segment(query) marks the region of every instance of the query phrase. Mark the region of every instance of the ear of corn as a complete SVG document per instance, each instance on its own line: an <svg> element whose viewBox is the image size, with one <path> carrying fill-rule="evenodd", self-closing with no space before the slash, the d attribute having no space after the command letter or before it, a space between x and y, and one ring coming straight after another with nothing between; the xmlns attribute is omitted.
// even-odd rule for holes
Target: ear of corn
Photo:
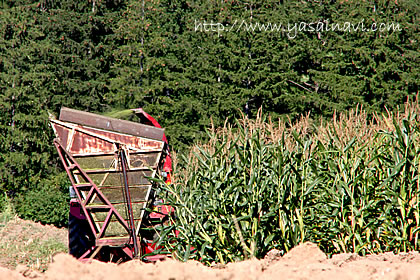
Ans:
<svg viewBox="0 0 420 280"><path fill-rule="evenodd" d="M275 248L286 252L301 242L310 241L317 243L326 253L354 252L364 254L393 250L398 251L419 250L419 177L420 159L418 103L406 105L405 112L381 117L376 116L371 122L367 121L366 113L359 108L344 115L334 117L332 122L313 127L307 116L297 123L287 125L280 123L276 126L260 114L256 120L241 119L233 126L209 132L210 140L208 144L195 146L189 155L178 161L175 177L176 181L171 185L161 184L161 189L168 203L176 207L176 223L163 230L165 238L159 241L181 259L196 258L207 264L214 262L224 263L254 257L261 258L270 250ZM181 233L176 237L173 233L173 226Z"/></svg>

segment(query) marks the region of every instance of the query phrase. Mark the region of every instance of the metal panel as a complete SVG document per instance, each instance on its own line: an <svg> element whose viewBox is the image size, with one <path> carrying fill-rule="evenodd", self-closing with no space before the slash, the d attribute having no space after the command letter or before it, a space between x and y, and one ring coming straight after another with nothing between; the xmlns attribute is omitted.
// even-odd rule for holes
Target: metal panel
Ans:
<svg viewBox="0 0 420 280"><path fill-rule="evenodd" d="M91 113L63 107L61 108L59 120L63 121L70 122L102 129L124 133L156 140L162 140L164 133L164 129L133 122L107 117Z"/></svg>
<svg viewBox="0 0 420 280"><path fill-rule="evenodd" d="M82 156L74 156L78 162L85 171L89 173L93 170L115 170L116 166L116 158L115 154L110 154L108 155ZM129 165L130 169L133 168L145 168L154 167L158 165L159 158L158 152L151 152L149 153L130 153L130 158Z"/></svg>
<svg viewBox="0 0 420 280"><path fill-rule="evenodd" d="M162 139L163 130L135 123L100 116L93 114L65 108L61 112L60 118L67 121L51 120L51 124L57 137L55 144L70 179L93 232L102 243L107 244L107 238L114 237L129 237L130 231L129 218L133 219L136 233L138 234L143 215L151 190L151 184L146 177L154 177L161 159L164 146ZM113 240L111 244L124 246L130 239ZM121 169L121 152L126 159L126 168ZM103 130L108 124L113 131ZM127 193L132 204L127 204ZM124 189L124 181L129 185ZM132 210L128 216L129 206ZM125 170L124 177L121 170Z"/></svg>
<svg viewBox="0 0 420 280"><path fill-rule="evenodd" d="M56 135L69 152L74 156L84 156L102 154L110 154L114 153L116 149L115 144L123 145L129 149L134 151L149 152L161 152L164 146L164 142L161 140L151 140L146 138L114 132L105 131L100 129L92 128L51 119L51 123Z"/></svg>
<svg viewBox="0 0 420 280"><path fill-rule="evenodd" d="M119 173L89 173L89 176L97 186L101 187L104 186L121 186L122 180L120 171ZM153 171L129 171L128 174L128 183L130 186L139 185L144 185L149 183L149 180L145 177L153 177ZM81 183L82 181L81 177L80 179L77 173L76 174L75 174Z"/></svg>
<svg viewBox="0 0 420 280"><path fill-rule="evenodd" d="M120 186L115 186L117 187L100 187L101 192L105 195L112 204L120 203L124 203L125 202L123 193L124 189ZM137 186L139 187L130 186L130 190L132 202L142 202L146 201L146 198L149 186ZM92 204L99 203L100 205L101 201L98 198L94 198L92 202Z"/></svg>

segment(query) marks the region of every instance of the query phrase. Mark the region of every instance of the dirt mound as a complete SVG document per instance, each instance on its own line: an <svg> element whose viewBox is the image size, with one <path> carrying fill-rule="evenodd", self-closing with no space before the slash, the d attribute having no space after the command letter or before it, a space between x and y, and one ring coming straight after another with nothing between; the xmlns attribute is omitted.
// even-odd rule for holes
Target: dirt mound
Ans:
<svg viewBox="0 0 420 280"><path fill-rule="evenodd" d="M194 261L183 263L172 260L148 264L135 260L119 265L94 261L90 263L82 263L65 253L55 254L59 252L67 252L67 230L15 218L6 224L0 224L0 279L22 280L26 279L53 280L78 279L76 280L119 279L131 280L144 279L150 280L157 279L274 279L282 278L287 279L328 279L332 278L349 279L420 279L420 256L418 252L403 253L396 255L389 253L361 257L355 254L342 254L336 255L329 259L315 244L307 242L294 248L284 256L277 250L270 251L264 259L260 260L253 259L225 265L218 265L212 268L205 266L198 262ZM43 273L39 272L48 269Z"/></svg>
<svg viewBox="0 0 420 280"><path fill-rule="evenodd" d="M327 259L327 256L320 250L316 244L310 242L306 242L294 248L293 248L284 256L283 260L291 262L309 263L314 262L322 262L322 261Z"/></svg>
<svg viewBox="0 0 420 280"><path fill-rule="evenodd" d="M11 279L20 280L32 278L43 280L73 279L81 280L114 279L137 280L146 279L150 280L157 279L270 279L287 279L420 279L420 254L416 252L404 253L396 255L389 253L361 257L355 254L342 254L336 255L329 259L314 243L304 243L292 250L282 258L280 252L274 250L268 254L264 260L248 260L216 268L207 267L196 261L182 263L172 260L148 264L135 260L119 265L94 261L90 263L82 263L67 254L59 254L55 256L47 271L43 274L33 273L29 270L18 272L0 267L0 279Z"/></svg>

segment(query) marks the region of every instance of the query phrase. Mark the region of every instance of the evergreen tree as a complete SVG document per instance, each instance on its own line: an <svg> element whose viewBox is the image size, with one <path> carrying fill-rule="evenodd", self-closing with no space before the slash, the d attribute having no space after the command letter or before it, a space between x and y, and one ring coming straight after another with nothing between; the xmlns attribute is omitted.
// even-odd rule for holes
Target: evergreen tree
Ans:
<svg viewBox="0 0 420 280"><path fill-rule="evenodd" d="M316 116L329 116L335 111L344 111L360 103L371 112L398 107L408 96L418 95L419 67L419 9L416 1L264 1L260 2L165 0L39 0L3 0L0 5L0 189L14 195L54 182L59 166L52 144L53 135L48 125L48 111L57 115L61 106L100 112L111 110L143 107L162 124L175 150L181 150L195 141L204 140L211 120L216 127L222 126L225 120L245 114L252 118L261 106L274 117L293 116L310 111ZM401 30L380 32L312 31L304 24L353 23L363 22L365 28L371 28L372 24L391 23L398 24ZM284 30L277 30L274 24L283 24Z"/></svg>
<svg viewBox="0 0 420 280"><path fill-rule="evenodd" d="M119 3L97 1L94 7L87 1L15 1L9 2L5 1L1 10L0 25L0 45L1 51L0 66L0 190L14 197L21 193L24 197L27 192L45 186L50 182L58 187L51 186L51 192L67 192L68 181L55 180L58 170L58 158L52 145L53 133L48 124L48 112L58 115L61 106L77 107L87 110L101 110L105 105L103 97L108 90L106 84L111 61L110 50L114 44L112 40L113 31L110 27L113 18L120 8Z"/></svg>

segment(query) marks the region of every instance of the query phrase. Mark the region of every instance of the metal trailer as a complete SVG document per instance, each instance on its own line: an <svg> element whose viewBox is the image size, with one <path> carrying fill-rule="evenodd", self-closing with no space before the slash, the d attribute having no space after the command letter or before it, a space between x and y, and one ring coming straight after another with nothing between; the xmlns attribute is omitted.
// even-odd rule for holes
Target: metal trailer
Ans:
<svg viewBox="0 0 420 280"><path fill-rule="evenodd" d="M174 211L172 207L163 205L161 200L156 197L153 185L149 179L155 177L161 171L169 182L172 163L164 131L156 121L141 109L133 110L146 124L117 119L62 107L59 119L51 117L50 122L56 136L54 143L71 183L70 192L71 197L69 219L69 253L82 260L97 259L104 261L120 262L139 257L152 262L165 256L159 255L152 256L155 249L156 232L155 225L166 223ZM146 209L158 209L155 213Z"/></svg>

